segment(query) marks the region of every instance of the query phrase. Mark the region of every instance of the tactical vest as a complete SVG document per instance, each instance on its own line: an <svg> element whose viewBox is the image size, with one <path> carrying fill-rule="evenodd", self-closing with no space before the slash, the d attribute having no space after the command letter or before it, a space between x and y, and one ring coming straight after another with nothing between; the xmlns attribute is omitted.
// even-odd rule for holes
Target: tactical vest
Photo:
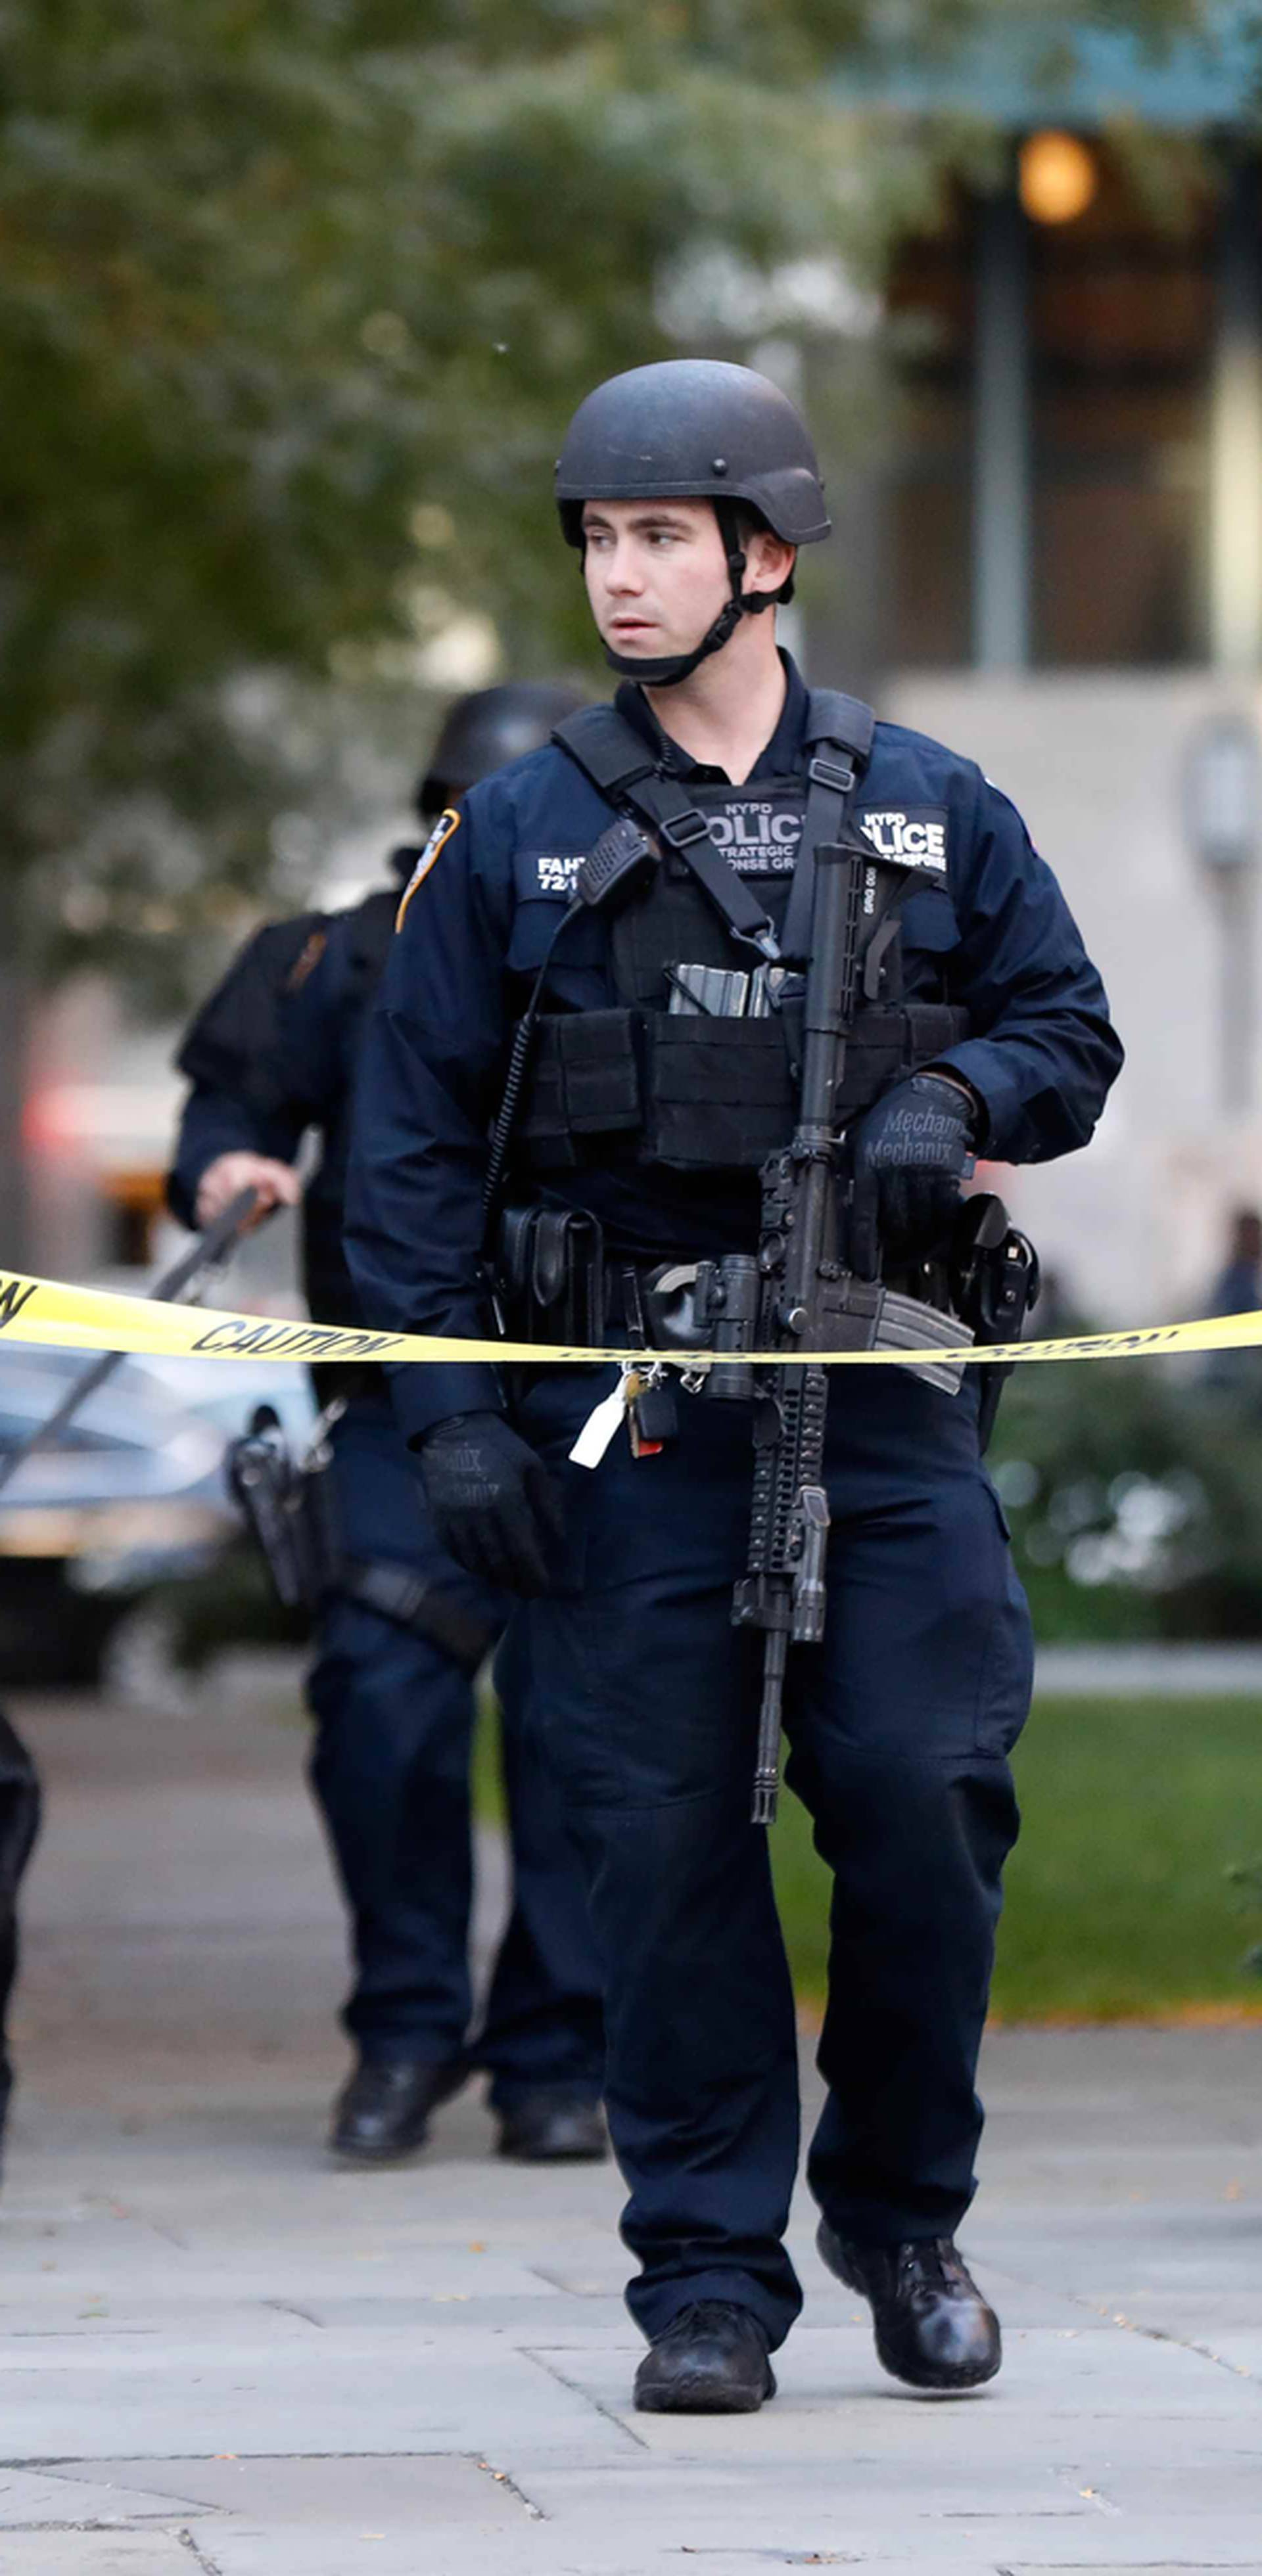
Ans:
<svg viewBox="0 0 1262 2576"><path fill-rule="evenodd" d="M538 1021L512 1152L517 1171L538 1174L616 1162L710 1172L757 1170L793 1133L799 1083L800 975L770 987L757 970L769 954L801 967L809 946L814 849L842 837L869 853L846 816L856 769L866 760L873 724L871 711L833 692L811 692L802 776L734 785L685 783L661 774L644 739L611 707L590 708L558 727L553 737L614 807L648 827L659 862L612 918L609 935L615 1006L578 1012L544 1008ZM939 1056L968 1033L967 1013L949 1004L903 1000L901 936L896 910L865 961L865 998L848 1045L837 1116L844 1124L905 1073ZM738 1008L679 1008L696 991L711 992ZM727 987L680 971L708 968L747 980Z"/></svg>
<svg viewBox="0 0 1262 2576"><path fill-rule="evenodd" d="M222 980L196 1014L175 1057L176 1068L189 1082L242 1100L254 1111L265 1117L285 1105L286 1093L275 1058L279 997L309 955L318 957L327 936L328 914L313 910L284 921L265 925L234 960Z"/></svg>
<svg viewBox="0 0 1262 2576"><path fill-rule="evenodd" d="M176 1058L178 1069L192 1082L240 1101L263 1122L292 1108L293 1084L285 1053L283 1007L318 962L337 916L313 911L259 931L193 1021ZM349 1077L325 1128L320 1163L304 1194L301 1216L303 1280L311 1311L330 1323L359 1321L359 1310L342 1248L345 1185L350 1143L352 1086ZM369 894L350 914L339 1036L349 1073L389 950L399 898L397 888L386 887Z"/></svg>
<svg viewBox="0 0 1262 2576"><path fill-rule="evenodd" d="M358 1321L360 1311L343 1250L346 1181L352 1130L353 1074L367 1019L389 952L399 900L397 887L376 890L352 910L346 934L348 943L338 1039L347 1075L324 1130L320 1161L303 1197L303 1251L304 1285L312 1312L331 1322Z"/></svg>

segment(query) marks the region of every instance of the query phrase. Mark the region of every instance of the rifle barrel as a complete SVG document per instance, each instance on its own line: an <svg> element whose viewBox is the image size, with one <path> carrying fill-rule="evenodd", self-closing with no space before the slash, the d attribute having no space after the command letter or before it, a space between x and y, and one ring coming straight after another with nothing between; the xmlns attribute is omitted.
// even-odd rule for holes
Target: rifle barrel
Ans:
<svg viewBox="0 0 1262 2576"><path fill-rule="evenodd" d="M776 1819L778 1801L780 1739L782 1728L783 1692L787 1660L788 1632L781 1626L767 1631L764 1655L762 1698L759 1721L752 1814L754 1824L771 1825Z"/></svg>

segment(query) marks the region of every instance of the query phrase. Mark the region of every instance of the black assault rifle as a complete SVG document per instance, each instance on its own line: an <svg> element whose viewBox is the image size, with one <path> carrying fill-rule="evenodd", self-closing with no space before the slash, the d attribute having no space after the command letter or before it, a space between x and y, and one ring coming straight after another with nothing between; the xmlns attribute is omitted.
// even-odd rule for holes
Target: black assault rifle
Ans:
<svg viewBox="0 0 1262 2576"><path fill-rule="evenodd" d="M928 1354L972 1338L956 1318L845 1269L837 1115L848 1039L858 1009L865 953L913 870L878 857L866 843L817 845L810 959L803 1010L799 1118L790 1147L764 1164L759 1252L700 1265L697 1301L716 1355L704 1381L708 1396L754 1401L755 1466L748 1567L734 1594L734 1624L762 1629L766 1637L752 1821L769 1825L776 1813L783 1690L789 1645L818 1643L824 1634L829 1504L823 1475L829 1372L802 1362L755 1371L740 1354L758 1349L798 1354L835 1349L924 1348L928 1356L918 1372L949 1392L959 1386L960 1364L936 1362Z"/></svg>

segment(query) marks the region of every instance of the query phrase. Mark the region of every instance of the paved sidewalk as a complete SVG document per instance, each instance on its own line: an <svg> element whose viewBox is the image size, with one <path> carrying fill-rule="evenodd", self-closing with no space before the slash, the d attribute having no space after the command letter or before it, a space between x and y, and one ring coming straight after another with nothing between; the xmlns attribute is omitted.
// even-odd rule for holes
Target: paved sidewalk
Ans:
<svg viewBox="0 0 1262 2576"><path fill-rule="evenodd" d="M1137 1697L1176 1698L1262 1696L1262 1648L1255 1644L1160 1644L1061 1645L1041 1648L1036 1655L1035 1695L1130 1699Z"/></svg>
<svg viewBox="0 0 1262 2576"><path fill-rule="evenodd" d="M781 2360L781 2397L754 2420L639 2419L627 2404L638 2344L622 2310L612 2171L529 2174L493 2163L483 2106L467 2097L440 2116L432 2148L410 2170L359 2177L324 2162L319 2135L342 2061L328 2006L342 1979L340 1932L301 1779L301 1731L231 1706L192 1722L131 1715L82 1699L18 1704L50 1779L50 1826L30 1883L20 2102L0 2216L4 2262L0 2328L0 2576L584 2576L751 2576L776 2567L850 2565L882 2570L1262 2569L1261 2030L999 2033L988 2048L985 2187L966 2245L1006 2320L1008 2364L992 2391L952 2401L912 2398L879 2373L862 2313L817 2264L805 2202L793 2230L809 2304Z"/></svg>

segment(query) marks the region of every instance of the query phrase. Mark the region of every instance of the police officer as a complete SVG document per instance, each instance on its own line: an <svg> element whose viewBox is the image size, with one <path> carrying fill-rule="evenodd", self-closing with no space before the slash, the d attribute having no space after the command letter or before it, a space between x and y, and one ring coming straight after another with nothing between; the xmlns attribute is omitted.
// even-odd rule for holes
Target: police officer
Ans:
<svg viewBox="0 0 1262 2576"><path fill-rule="evenodd" d="M437 1543L380 1380L316 1371L320 1400L347 1399L331 1431L333 1500L342 1555L340 1587L322 1608L307 1695L317 1724L311 1774L352 1918L356 1976L343 2018L359 2059L335 2109L331 2146L342 2158L377 2164L420 2145L431 2112L477 2063L490 2068L501 2152L540 2162L603 2154L601 2014L592 1940L577 1861L550 1778L525 1741L527 1678L518 1639L506 1639L499 1669L515 1905L497 1958L483 2032L469 2056L470 1760L474 1672L505 1619L504 1599L457 1568ZM178 1216L204 1226L242 1188L253 1185L263 1206L302 1201L306 1285L311 1311L323 1321L355 1322L357 1308L340 1246L350 1098L365 1016L390 938L400 893L396 882L342 913L269 926L257 935L194 1023L177 1060L191 1083L169 1195ZM417 801L436 845L473 780L547 739L551 724L579 703L569 689L516 682L463 698L445 723ZM292 1164L309 1126L322 1137L321 1163L304 1196ZM396 879L418 865L418 849L395 852Z"/></svg>
<svg viewBox="0 0 1262 2576"><path fill-rule="evenodd" d="M722 363L681 361L633 369L590 395L566 435L555 490L618 688L615 709L572 719L548 747L474 790L443 849L416 872L368 1039L348 1198L348 1250L363 1313L375 1326L467 1335L486 1330L479 1199L513 1023L538 985L543 1007L531 1052L520 1046L501 1265L515 1337L599 1317L607 1344L658 1347L697 1260L758 1245L758 1166L792 1131L792 1032L763 961L807 957L799 892L839 820L910 869L899 929L868 949L863 1010L847 1055L849 1169L865 1242L849 1259L895 1283L949 1227L971 1156L1040 1161L1085 1143L1121 1059L1102 989L1058 888L1009 802L968 759L804 682L775 642L774 605L790 596L797 548L830 533L815 455L797 411L760 375ZM505 1373L470 1363L397 1370L394 1396L438 1526L456 1557L532 1594L531 1654L548 1739L585 1851L606 1981L610 2131L630 2192L622 2233L641 2267L627 2300L650 2343L635 2388L645 2410L749 2411L775 2391L769 2360L802 2302L783 2240L799 2146L794 2011L763 1835L748 1822L759 1657L730 1615L747 1545L751 1465L749 1408L686 1392L631 1417L591 1472L569 1455L608 1379L559 1365L526 1373L510 1419ZM1007 1757L1028 1709L1032 1644L998 1502L979 1458L977 1371L956 1394L879 1367L833 1378L825 1455L831 1519L826 1640L790 1659L790 1774L835 1877L830 1995L818 2058L828 2091L808 2163L824 2264L871 2302L884 2366L919 2388L968 2388L999 2368L999 2325L955 2250L981 2124L973 2087L1005 1858L1018 1826ZM587 890L609 902L567 901L596 844Z"/></svg>

